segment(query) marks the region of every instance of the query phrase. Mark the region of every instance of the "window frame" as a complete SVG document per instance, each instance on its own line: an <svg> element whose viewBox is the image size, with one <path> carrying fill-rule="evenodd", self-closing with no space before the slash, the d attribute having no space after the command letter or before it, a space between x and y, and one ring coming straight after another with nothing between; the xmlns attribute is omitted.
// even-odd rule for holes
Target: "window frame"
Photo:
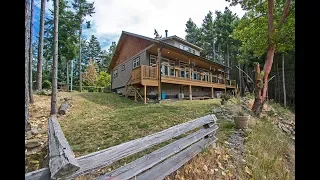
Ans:
<svg viewBox="0 0 320 180"><path fill-rule="evenodd" d="M137 56L137 57L133 59L132 64L132 69L134 69L140 66L141 65L140 62L140 56Z"/></svg>

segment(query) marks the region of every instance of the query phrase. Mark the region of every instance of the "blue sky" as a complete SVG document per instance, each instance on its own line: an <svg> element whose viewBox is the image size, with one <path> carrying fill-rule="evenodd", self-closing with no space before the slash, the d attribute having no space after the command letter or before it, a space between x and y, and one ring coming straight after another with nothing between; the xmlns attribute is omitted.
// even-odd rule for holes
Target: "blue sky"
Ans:
<svg viewBox="0 0 320 180"><path fill-rule="evenodd" d="M98 39L103 49L108 49L113 41L117 42L122 31L126 31L150 37L154 37L154 29L157 29L160 35L164 36L166 28L168 31L168 36L175 35L185 39L185 25L189 18L190 18L200 27L205 16L209 11L215 12L216 10L223 11L225 7L230 5L224 0L160 0L162 1L151 0L87 0L95 3L95 13L92 17L88 17L92 24L92 28L83 30L83 36L88 39L91 35L95 35ZM33 23L34 31L33 40L37 40L39 33L40 9L41 5L40 0L34 0L34 16ZM244 12L239 5L235 7L228 7L241 18ZM53 9L52 1L46 2L46 17L50 17L50 13L49 9Z"/></svg>

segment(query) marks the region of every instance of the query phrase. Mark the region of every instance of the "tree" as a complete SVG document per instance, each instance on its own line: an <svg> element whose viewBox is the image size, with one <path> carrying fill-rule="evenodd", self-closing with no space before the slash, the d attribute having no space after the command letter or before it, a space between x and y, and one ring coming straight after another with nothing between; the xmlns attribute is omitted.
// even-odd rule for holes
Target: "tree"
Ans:
<svg viewBox="0 0 320 180"><path fill-rule="evenodd" d="M86 85L91 86L95 86L97 81L97 73L95 68L94 63L92 59L89 60L89 65L88 65L84 74L84 81Z"/></svg>
<svg viewBox="0 0 320 180"><path fill-rule="evenodd" d="M41 0L41 4L40 19L40 23L39 38L38 55L37 71L36 82L36 89L39 91L43 90L42 89L42 65L43 53L44 35L44 20L45 12L46 0Z"/></svg>
<svg viewBox="0 0 320 180"><path fill-rule="evenodd" d="M30 129L29 117L28 102L28 78L29 54L29 39L30 31L29 33L30 23L30 4L29 0L25 0L25 131L31 130Z"/></svg>
<svg viewBox="0 0 320 180"><path fill-rule="evenodd" d="M52 86L51 105L51 110L50 115L56 115L57 113L57 72L58 54L58 35L59 9L59 0L54 0L54 33L53 37L54 41L53 50L53 57L52 76Z"/></svg>
<svg viewBox="0 0 320 180"><path fill-rule="evenodd" d="M105 69L108 69L109 66L112 58L114 54L116 47L116 42L112 42L111 46L109 47L108 51L102 51L101 56L101 58L103 62L104 65L105 63Z"/></svg>
<svg viewBox="0 0 320 180"><path fill-rule="evenodd" d="M110 74L106 73L108 72L103 71L102 70L99 74L97 82L97 86L100 87L109 87L111 84L111 78Z"/></svg>
<svg viewBox="0 0 320 180"><path fill-rule="evenodd" d="M186 41L187 41L200 47L202 46L201 41L201 34L200 30L197 26L192 20L190 17L186 24L186 27L185 32L187 33L185 37Z"/></svg>
<svg viewBox="0 0 320 180"><path fill-rule="evenodd" d="M85 17L89 15L90 16L95 13L94 10L94 3L89 3L85 0L74 0L73 6L75 10L78 10L77 17L79 24L79 45L79 79L80 93L82 90L82 83L81 58L81 41L82 29L82 25L85 20ZM88 28L90 28L90 21L86 21L87 27Z"/></svg>
<svg viewBox="0 0 320 180"><path fill-rule="evenodd" d="M33 97L33 90L32 86L33 82L32 73L32 66L33 58L32 49L33 51L32 44L33 27L33 12L34 0L31 0L31 7L30 24L30 35L29 44L30 42L29 47L29 98L31 105L34 102Z"/></svg>
<svg viewBox="0 0 320 180"><path fill-rule="evenodd" d="M241 4L242 9L249 11L240 22L239 26L235 32L234 37L242 41L242 50L249 51L253 51L257 56L261 56L267 49L263 70L257 77L263 76L262 79L256 79L256 91L254 104L251 110L259 117L266 99L266 94L268 86L268 78L272 67L274 55L276 51L282 51L292 48L294 43L288 43L288 39L294 41L294 24L294 14L290 12L294 9L294 1L288 0L284 1L278 0L259 1L253 0L242 1L234 0L227 0L232 5ZM260 68L257 62L255 68L256 72L260 72ZM290 9L290 4L292 4L293 8Z"/></svg>
<svg viewBox="0 0 320 180"><path fill-rule="evenodd" d="M214 61L214 53L215 47L214 45L216 40L214 36L214 30L212 13L210 10L209 12L205 17L202 24L201 28L202 38L202 45L203 51L201 51L201 56L203 56Z"/></svg>

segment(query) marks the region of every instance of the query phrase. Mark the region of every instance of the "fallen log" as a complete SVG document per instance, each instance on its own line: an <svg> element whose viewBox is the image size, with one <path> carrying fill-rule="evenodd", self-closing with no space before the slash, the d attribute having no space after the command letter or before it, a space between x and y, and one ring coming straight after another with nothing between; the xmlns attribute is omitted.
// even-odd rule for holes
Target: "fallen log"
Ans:
<svg viewBox="0 0 320 180"><path fill-rule="evenodd" d="M65 115L68 108L68 102L66 99L61 105L58 112L59 115Z"/></svg>
<svg viewBox="0 0 320 180"><path fill-rule="evenodd" d="M67 141L57 120L55 116L51 116L49 119L48 126L48 131L49 158L49 168L51 173L51 177L52 179L63 178L71 175L79 169L80 167L74 155L72 150Z"/></svg>

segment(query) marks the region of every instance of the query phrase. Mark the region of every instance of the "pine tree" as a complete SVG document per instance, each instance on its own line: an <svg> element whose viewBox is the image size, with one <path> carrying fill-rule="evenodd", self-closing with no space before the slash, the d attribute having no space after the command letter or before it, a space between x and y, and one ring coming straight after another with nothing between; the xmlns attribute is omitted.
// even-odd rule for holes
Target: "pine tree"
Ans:
<svg viewBox="0 0 320 180"><path fill-rule="evenodd" d="M93 61L90 57L89 64L86 69L83 76L83 79L86 85L91 86L92 86L96 85L97 79L97 74L95 66Z"/></svg>
<svg viewBox="0 0 320 180"><path fill-rule="evenodd" d="M197 26L192 20L190 17L186 24L186 28L185 31L187 34L185 38L187 41L200 47L202 46L201 41L201 34L200 30Z"/></svg>

